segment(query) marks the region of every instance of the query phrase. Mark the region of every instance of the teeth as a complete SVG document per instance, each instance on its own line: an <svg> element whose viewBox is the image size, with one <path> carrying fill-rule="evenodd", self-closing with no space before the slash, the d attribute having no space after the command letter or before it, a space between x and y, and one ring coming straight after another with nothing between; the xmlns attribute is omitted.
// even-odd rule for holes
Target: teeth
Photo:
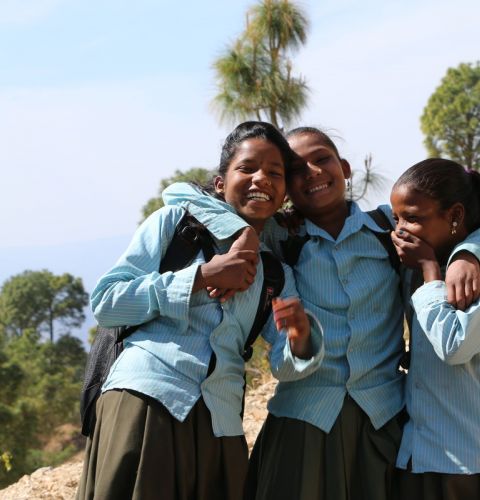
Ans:
<svg viewBox="0 0 480 500"><path fill-rule="evenodd" d="M326 183L314 187L308 190L308 193L312 193L320 191L325 189L328 187L328 183Z"/></svg>
<svg viewBox="0 0 480 500"><path fill-rule="evenodd" d="M270 196L265 193L259 192L252 192L247 195L247 199L258 200L264 201L268 201L272 198Z"/></svg>

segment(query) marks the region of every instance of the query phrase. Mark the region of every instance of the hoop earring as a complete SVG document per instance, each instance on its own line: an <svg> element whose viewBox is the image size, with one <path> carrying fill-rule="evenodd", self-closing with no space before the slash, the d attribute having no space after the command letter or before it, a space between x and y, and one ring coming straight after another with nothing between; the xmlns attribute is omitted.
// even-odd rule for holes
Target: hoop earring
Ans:
<svg viewBox="0 0 480 500"><path fill-rule="evenodd" d="M457 230L458 223L457 221L453 221L452 223L451 234L454 235L456 234Z"/></svg>

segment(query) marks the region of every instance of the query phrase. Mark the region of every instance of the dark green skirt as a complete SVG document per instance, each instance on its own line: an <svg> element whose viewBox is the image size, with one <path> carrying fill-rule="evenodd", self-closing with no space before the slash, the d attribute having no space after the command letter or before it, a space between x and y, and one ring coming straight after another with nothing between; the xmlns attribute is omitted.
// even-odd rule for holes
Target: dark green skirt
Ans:
<svg viewBox="0 0 480 500"><path fill-rule="evenodd" d="M423 473L416 474L405 470L397 469L395 472L395 491L399 494L394 500L480 500L480 474L469 475L465 474Z"/></svg>
<svg viewBox="0 0 480 500"><path fill-rule="evenodd" d="M214 437L210 414L202 398L198 401L183 423L176 420L163 405L151 398L135 392L123 390L113 390L102 394L97 403L97 420L92 439L88 438L83 472L76 499L118 500L238 500L242 498L248 460L248 450L244 436L226 437Z"/></svg>
<svg viewBox="0 0 480 500"><path fill-rule="evenodd" d="M329 434L306 422L289 418L278 418L269 414L254 447L250 461L246 487L246 500L386 500L391 498L392 479L396 457L400 442L404 420L403 412L389 422L379 430L375 430L366 414L348 395L340 413Z"/></svg>

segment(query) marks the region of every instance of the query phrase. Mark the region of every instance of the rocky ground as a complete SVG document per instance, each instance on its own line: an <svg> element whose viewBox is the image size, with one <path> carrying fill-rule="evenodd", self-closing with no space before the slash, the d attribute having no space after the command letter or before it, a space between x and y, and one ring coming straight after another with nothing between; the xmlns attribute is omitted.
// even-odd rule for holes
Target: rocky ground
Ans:
<svg viewBox="0 0 480 500"><path fill-rule="evenodd" d="M70 500L74 499L82 468L83 453L79 453L63 465L56 467L46 467L39 469L29 476L24 476L16 483L0 491L0 500ZM266 416L266 403L273 392L275 385L275 381L270 379L247 393L246 400L244 423L245 432L250 449L261 426Z"/></svg>

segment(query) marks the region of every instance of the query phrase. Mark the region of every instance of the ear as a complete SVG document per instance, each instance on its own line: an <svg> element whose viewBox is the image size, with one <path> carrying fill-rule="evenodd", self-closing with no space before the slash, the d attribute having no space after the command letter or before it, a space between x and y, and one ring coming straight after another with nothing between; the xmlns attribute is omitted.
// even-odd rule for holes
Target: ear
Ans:
<svg viewBox="0 0 480 500"><path fill-rule="evenodd" d="M225 185L224 180L221 176L216 176L214 180L214 185L216 193L221 194L225 193L224 192Z"/></svg>
<svg viewBox="0 0 480 500"><path fill-rule="evenodd" d="M351 169L350 165L348 161L344 159L342 159L340 160L342 169L344 176L345 179L349 179L351 176Z"/></svg>
<svg viewBox="0 0 480 500"><path fill-rule="evenodd" d="M463 204L459 202L457 202L448 209L448 215L450 223L455 222L453 221L457 222L458 226L462 226L464 222L465 216L465 208Z"/></svg>

